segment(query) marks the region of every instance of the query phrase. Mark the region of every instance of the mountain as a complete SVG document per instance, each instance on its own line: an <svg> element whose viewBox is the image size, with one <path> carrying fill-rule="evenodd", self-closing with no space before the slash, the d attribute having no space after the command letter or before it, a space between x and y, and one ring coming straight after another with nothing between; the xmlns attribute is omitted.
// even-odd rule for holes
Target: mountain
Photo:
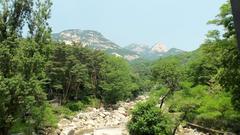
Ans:
<svg viewBox="0 0 240 135"><path fill-rule="evenodd" d="M181 54L185 52L187 52L176 48L172 48L170 49L165 53L164 52L164 56L169 56Z"/></svg>
<svg viewBox="0 0 240 135"><path fill-rule="evenodd" d="M134 44L131 44L125 47L125 49L129 50L136 53L140 56L144 56L148 55L148 54L150 50L149 46L145 44L138 44L132 43Z"/></svg>
<svg viewBox="0 0 240 135"><path fill-rule="evenodd" d="M122 57L130 61L140 58L140 56L136 53L127 49L121 47L110 40L106 38L100 33L96 31L90 30L85 30L73 29L69 29L71 30L66 30L59 33L57 33L53 34L53 38L58 41L63 42L64 42L69 45L73 44L74 43L80 43L85 47L87 47L95 49L104 51L110 54L114 55L118 57Z"/></svg>
<svg viewBox="0 0 240 135"><path fill-rule="evenodd" d="M99 32L91 30L70 29L60 32L61 33L56 33L52 35L54 40L58 41L63 42L69 45L71 45L75 43L81 43L84 47L88 47L94 49L101 50L106 52L117 57L121 57L127 59L125 60L132 61L137 59L141 59L154 60L160 58L158 57L163 57L172 55L176 55L185 52L181 50L174 48L168 50L168 48L163 44L159 42L154 45L153 47L149 47L149 45L143 44L131 44L125 47L122 47L113 42L105 37Z"/></svg>
<svg viewBox="0 0 240 135"><path fill-rule="evenodd" d="M167 47L163 44L159 42L157 43L151 48L151 52L154 53L159 54L166 53L168 51Z"/></svg>
<svg viewBox="0 0 240 135"><path fill-rule="evenodd" d="M136 53L142 58L150 60L154 60L159 58L160 57L165 57L173 55L177 55L186 52L184 51L179 49L173 48L169 49L163 44L159 42L154 45L155 46L149 47L148 45L142 44L138 44L134 43L127 46L125 48L130 50Z"/></svg>

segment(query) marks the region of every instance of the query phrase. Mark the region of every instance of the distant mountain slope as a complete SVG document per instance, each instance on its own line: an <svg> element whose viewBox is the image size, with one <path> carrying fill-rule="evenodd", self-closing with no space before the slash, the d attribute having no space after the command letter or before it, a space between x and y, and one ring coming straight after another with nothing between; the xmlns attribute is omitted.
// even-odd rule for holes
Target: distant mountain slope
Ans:
<svg viewBox="0 0 240 135"><path fill-rule="evenodd" d="M70 30L66 30L59 33L57 33L53 34L53 38L58 41L63 42L70 45L74 43L80 43L85 47L87 47L95 49L102 50L110 54L120 57L122 57L130 61L133 60L138 59L140 56L136 53L129 50L121 47L110 40L106 38L100 33L96 31L90 30L86 30L72 29Z"/></svg>
<svg viewBox="0 0 240 135"><path fill-rule="evenodd" d="M181 54L185 52L187 52L176 48L172 48L168 50L164 55L164 56L168 56Z"/></svg>
<svg viewBox="0 0 240 135"><path fill-rule="evenodd" d="M177 55L186 52L184 51L179 49L173 48L172 48L168 50L166 46L163 44L159 42L154 45L155 46L149 47L148 45L140 44L130 44L130 45L125 47L125 48L130 50L140 55L141 57L142 58L150 60L154 60L159 58L160 57L165 57L173 55Z"/></svg>
<svg viewBox="0 0 240 135"><path fill-rule="evenodd" d="M132 43L134 44L131 44L125 47L127 49L137 53L138 54L143 54L149 52L150 50L149 46L145 44L138 44Z"/></svg>
<svg viewBox="0 0 240 135"><path fill-rule="evenodd" d="M147 46L149 45L141 44L131 44L125 47L122 47L118 45L110 40L106 38L99 32L91 30L89 30L69 29L61 32L60 33L56 33L52 35L55 40L57 41L64 42L69 45L73 44L74 43L80 43L85 47L87 47L95 49L104 51L112 55L114 55L118 57L122 57L128 60L128 61L132 61L138 59L154 60L160 58L158 57L163 57L167 56L180 54L185 52L179 49L173 48L169 50L167 48L165 45L159 42L152 47Z"/></svg>
<svg viewBox="0 0 240 135"><path fill-rule="evenodd" d="M65 42L67 44L71 44L74 42L78 43L81 42L84 46L88 46L95 49L107 50L108 49L118 49L120 48L118 45L107 39L100 33L96 31L88 30L83 30L74 29L70 30L66 30L56 34L53 34L54 39Z"/></svg>

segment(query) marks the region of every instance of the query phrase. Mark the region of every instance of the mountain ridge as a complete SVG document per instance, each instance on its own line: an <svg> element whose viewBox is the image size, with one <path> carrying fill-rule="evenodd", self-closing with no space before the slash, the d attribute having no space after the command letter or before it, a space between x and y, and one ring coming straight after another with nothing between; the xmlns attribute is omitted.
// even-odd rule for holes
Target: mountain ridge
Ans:
<svg viewBox="0 0 240 135"><path fill-rule="evenodd" d="M139 44L133 43L127 46L123 47L117 44L105 37L104 36L104 35L97 31L93 30L70 29L69 29L58 33L54 33L52 36L54 40L61 42L63 42L68 45L71 45L75 43L81 43L84 47L88 47L94 49L101 50L106 52L117 57L121 57L129 61L132 61L138 59L149 59L154 60L152 59L157 59L164 56L175 55L183 52L185 52L179 49L172 50L172 48L168 49L165 45L160 42L156 43L154 46L150 47L148 45L144 44Z"/></svg>
<svg viewBox="0 0 240 135"><path fill-rule="evenodd" d="M137 53L139 55L143 58L150 60L154 60L159 58L161 57L165 57L173 55L177 55L185 52L187 52L176 48L172 48L168 49L165 45L160 42L157 42L155 45L151 46L145 44L141 44L133 43L127 46L125 46L125 48Z"/></svg>

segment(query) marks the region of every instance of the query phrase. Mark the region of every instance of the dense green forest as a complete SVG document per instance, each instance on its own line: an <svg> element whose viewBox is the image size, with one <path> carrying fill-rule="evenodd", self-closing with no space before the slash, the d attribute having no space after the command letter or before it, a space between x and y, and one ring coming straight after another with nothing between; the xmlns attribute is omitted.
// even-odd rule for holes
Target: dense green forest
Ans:
<svg viewBox="0 0 240 135"><path fill-rule="evenodd" d="M121 58L109 55L101 51L89 49L79 44L68 45L53 41L51 37L51 28L48 23L51 13L51 8L52 4L51 0L1 0L0 5L0 121L0 135L23 132L28 135L34 132L38 133L39 129L43 129L49 127L55 128L59 118L69 116L90 106L95 107L111 107L119 101L131 100L145 92L150 92L150 97L147 102L138 104L132 111L132 118L128 125L129 133L135 135L141 135L172 134L179 125L189 122L219 130L240 133L240 67L239 63L240 57L237 49L235 32L233 24L233 20L229 1L220 8L220 12L214 20L209 21L209 24L219 25L225 28L224 34L217 30L209 31L204 42L199 49L192 52L188 52L175 56L171 56L154 61L147 61L141 60L129 62Z"/></svg>
<svg viewBox="0 0 240 135"><path fill-rule="evenodd" d="M0 24L0 86L1 84L0 93L0 134L5 135L11 132L30 132L35 131L46 126L55 126L59 115L64 114L68 115L75 111L80 110L88 106L94 106L99 107L103 105L110 106L120 100L124 100L133 98L140 93L148 89L150 81L140 79L140 76L134 72L127 62L121 58L110 56L100 51L88 49L81 46L81 44L77 44L70 46L63 43L57 43L51 40L51 29L47 21L49 19L52 4L50 0L41 1L21 0L15 0L13 1L1 1ZM26 39L23 35L23 28L28 27L28 33ZM57 103L63 105L57 108L52 106L50 103Z"/></svg>

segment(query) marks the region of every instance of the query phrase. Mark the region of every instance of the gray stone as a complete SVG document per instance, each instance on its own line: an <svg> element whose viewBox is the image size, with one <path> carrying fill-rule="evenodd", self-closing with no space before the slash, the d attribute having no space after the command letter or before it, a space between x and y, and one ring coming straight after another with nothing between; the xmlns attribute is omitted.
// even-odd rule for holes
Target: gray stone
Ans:
<svg viewBox="0 0 240 135"><path fill-rule="evenodd" d="M74 135L75 131L75 129L74 131L73 129L69 131L67 135Z"/></svg>

